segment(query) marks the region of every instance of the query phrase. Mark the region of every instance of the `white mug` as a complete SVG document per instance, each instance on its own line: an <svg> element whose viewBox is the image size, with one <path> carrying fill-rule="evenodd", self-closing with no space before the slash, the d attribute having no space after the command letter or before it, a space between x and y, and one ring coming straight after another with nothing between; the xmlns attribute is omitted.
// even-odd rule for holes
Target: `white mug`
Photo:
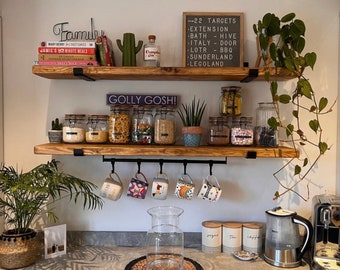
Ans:
<svg viewBox="0 0 340 270"><path fill-rule="evenodd" d="M222 190L218 182L217 178L213 175L210 175L203 179L202 187L198 193L197 197L201 199L208 200L206 201L214 202L218 201L222 193Z"/></svg>
<svg viewBox="0 0 340 270"><path fill-rule="evenodd" d="M151 197L155 199L163 200L166 199L168 191L168 187L169 183L168 182L168 178L166 174L164 173L160 174L158 174L153 180L151 192Z"/></svg>
<svg viewBox="0 0 340 270"><path fill-rule="evenodd" d="M100 196L114 201L118 200L121 196L123 191L123 185L121 180L118 174L116 173L111 173L109 177L105 179L100 191Z"/></svg>

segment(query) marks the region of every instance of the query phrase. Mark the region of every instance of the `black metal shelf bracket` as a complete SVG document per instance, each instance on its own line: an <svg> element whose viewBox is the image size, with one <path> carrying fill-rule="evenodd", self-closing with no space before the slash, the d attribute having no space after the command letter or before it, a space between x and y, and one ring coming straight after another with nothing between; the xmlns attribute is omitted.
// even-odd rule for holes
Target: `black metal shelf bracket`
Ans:
<svg viewBox="0 0 340 270"><path fill-rule="evenodd" d="M87 81L94 81L96 80L88 76L83 73L83 68L73 68L73 74L74 76L84 80Z"/></svg>
<svg viewBox="0 0 340 270"><path fill-rule="evenodd" d="M258 73L259 73L258 69L249 69L248 76L241 80L240 82L244 83L253 81L255 79L258 77Z"/></svg>

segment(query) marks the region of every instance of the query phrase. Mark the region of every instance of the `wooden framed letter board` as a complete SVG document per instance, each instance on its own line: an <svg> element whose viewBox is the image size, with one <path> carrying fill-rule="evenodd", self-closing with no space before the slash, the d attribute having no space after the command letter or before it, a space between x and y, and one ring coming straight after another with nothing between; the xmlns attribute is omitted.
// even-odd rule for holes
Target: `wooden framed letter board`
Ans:
<svg viewBox="0 0 340 270"><path fill-rule="evenodd" d="M183 44L182 48L183 52L182 58L183 62L183 66L188 67L243 67L243 28L244 26L243 13L228 13L206 12L183 12Z"/></svg>

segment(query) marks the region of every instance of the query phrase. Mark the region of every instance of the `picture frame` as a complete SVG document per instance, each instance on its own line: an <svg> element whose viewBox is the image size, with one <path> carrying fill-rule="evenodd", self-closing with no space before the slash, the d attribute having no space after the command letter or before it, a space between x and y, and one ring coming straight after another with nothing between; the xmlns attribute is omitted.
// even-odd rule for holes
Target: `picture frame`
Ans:
<svg viewBox="0 0 340 270"><path fill-rule="evenodd" d="M244 14L240 12L183 12L183 26L182 61L183 67L201 67L205 68L212 67L243 67L244 47Z"/></svg>
<svg viewBox="0 0 340 270"><path fill-rule="evenodd" d="M45 248L44 246L45 254L45 259L50 258L52 258L60 256L66 254L67 243L66 228L66 224L62 224L64 225L60 225L44 228L44 240Z"/></svg>

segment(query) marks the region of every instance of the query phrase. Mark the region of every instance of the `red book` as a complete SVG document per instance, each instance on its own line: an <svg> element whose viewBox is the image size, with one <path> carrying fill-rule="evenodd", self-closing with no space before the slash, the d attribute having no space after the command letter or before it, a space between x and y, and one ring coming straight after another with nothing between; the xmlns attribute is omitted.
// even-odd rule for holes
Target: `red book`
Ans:
<svg viewBox="0 0 340 270"><path fill-rule="evenodd" d="M98 66L98 62L96 61L80 61L82 60L76 61L77 60L73 61L71 60L59 61L41 60L36 62L38 63L36 64L41 65L45 65L62 66Z"/></svg>
<svg viewBox="0 0 340 270"><path fill-rule="evenodd" d="M110 39L105 35L102 35L102 41L104 49L105 56L105 60L106 66L115 66L114 58L113 56L112 43Z"/></svg>
<svg viewBox="0 0 340 270"><path fill-rule="evenodd" d="M90 54L94 55L95 53L95 48L91 48L71 47L50 47L40 46L42 47L38 47L38 53L49 54L47 53L54 54Z"/></svg>
<svg viewBox="0 0 340 270"><path fill-rule="evenodd" d="M67 61L71 60L73 61L77 61L81 60L82 61L86 61L97 60L95 54L44 54L40 53L39 52L38 57L39 62L41 60L64 61L68 60Z"/></svg>

